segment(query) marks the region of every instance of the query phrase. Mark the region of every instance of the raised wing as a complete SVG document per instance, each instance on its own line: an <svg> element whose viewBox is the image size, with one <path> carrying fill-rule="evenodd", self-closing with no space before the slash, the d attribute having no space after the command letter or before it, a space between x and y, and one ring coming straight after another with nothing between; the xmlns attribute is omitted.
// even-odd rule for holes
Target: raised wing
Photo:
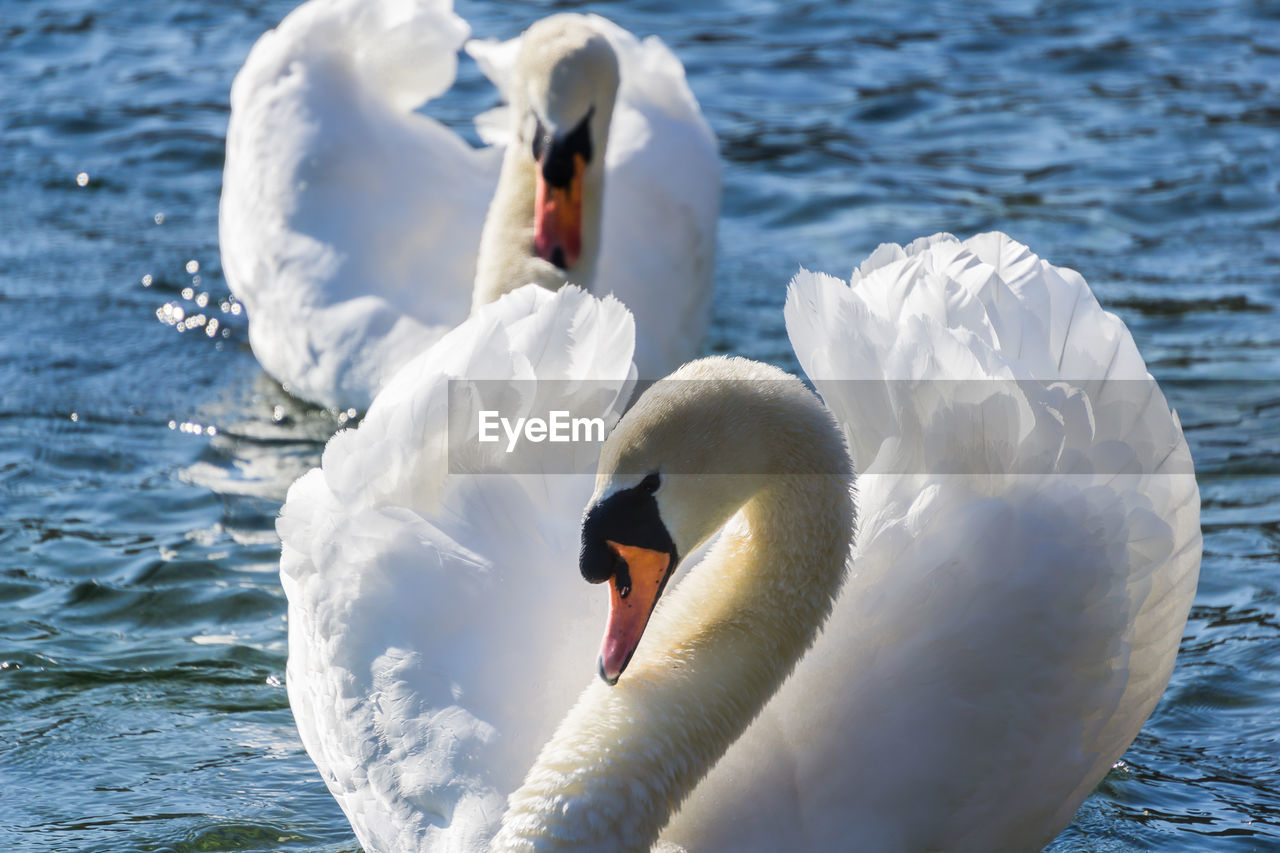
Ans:
<svg viewBox="0 0 1280 853"><path fill-rule="evenodd" d="M859 518L849 580L821 637L762 715L695 794L674 830L706 821L703 833L672 836L709 849L765 850L782 838L800 849L951 850L1039 849L1064 825L1140 729L1168 681L1197 580L1200 557L1199 498L1186 441L1120 319L1103 311L1078 273L1053 267L1001 233L960 241L946 234L875 251L848 283L804 271L794 279L785 314L800 364L846 428L856 468Z"/></svg>
<svg viewBox="0 0 1280 853"><path fill-rule="evenodd" d="M850 285L802 272L787 304L788 329L804 369L848 429L858 471L860 520L853 574L824 641L788 699L825 677L845 686L815 716L828 723L840 719L876 738L853 736L839 763L821 756L805 772L846 783L871 839L892 846L980 849L1038 847L1060 829L1141 728L1167 683L1196 584L1200 559L1199 500L1190 454L1180 428L1120 319L1102 310L1081 275L1049 264L1005 235L992 232L963 242L942 234L902 247L882 246L854 275ZM902 802L935 814L935 820L913 822L900 812Z"/></svg>
<svg viewBox="0 0 1280 853"><path fill-rule="evenodd" d="M326 449L322 468L311 471L293 486L277 526L284 544L280 571L289 602L288 691L303 742L367 851L484 851L512 791L559 720L594 674L592 656L598 639L590 589L577 572L578 525L593 486L594 453L546 455L545 444L530 444L508 457L502 443L489 450L457 436L486 406L502 404L504 416L561 409L617 422L634 380L631 317L615 299L598 300L573 287L554 294L529 285L487 308L395 374L358 428L337 434Z"/></svg>

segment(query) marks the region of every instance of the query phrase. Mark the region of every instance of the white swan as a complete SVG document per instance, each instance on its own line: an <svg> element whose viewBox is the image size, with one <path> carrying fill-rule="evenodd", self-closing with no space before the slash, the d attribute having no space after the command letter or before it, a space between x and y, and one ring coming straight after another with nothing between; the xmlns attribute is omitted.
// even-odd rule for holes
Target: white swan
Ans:
<svg viewBox="0 0 1280 853"><path fill-rule="evenodd" d="M602 380L479 385L446 408L454 430L500 402L511 413L563 408L615 419L631 375L619 356L631 329L618 305L574 291L520 290L486 309L392 380L359 428L334 437L319 468L294 485L280 521L283 581L290 600L289 692L303 740L368 850L644 850L660 842L698 851L803 849L946 850L1032 849L1052 839L1141 727L1167 682L1199 571L1198 495L1186 442L1120 320L1102 311L1078 274L1052 267L1001 234L960 241L945 235L876 251L848 284L804 272L794 281L786 315L796 352L830 410L781 371L741 360L703 359L645 393L604 444L597 478L547 475L546 443L508 460L476 443L443 444L447 376ZM610 582L611 613L600 655L601 673L573 705L599 635L600 595L576 576L575 563L590 580ZM721 536L669 590L644 624L676 565L719 531ZM853 522L843 431L857 471L857 541L844 578ZM509 473L474 477L448 473L449 466L504 465ZM558 471L591 467L583 455L554 461Z"/></svg>
<svg viewBox="0 0 1280 853"><path fill-rule="evenodd" d="M506 43L471 41L465 45L511 105L479 116L476 126L490 147L474 150L442 123L412 110L449 88L468 29L446 0L310 0L256 43L233 83L219 226L223 270L234 293L248 308L250 344L264 369L297 396L329 407L365 409L378 388L396 369L466 318L474 300L478 306L527 281L555 288L568 281L618 296L633 310L642 332L635 357L644 376L657 377L698 353L707 327L720 193L717 146L674 55L654 37L642 41L599 16L555 15Z"/></svg>

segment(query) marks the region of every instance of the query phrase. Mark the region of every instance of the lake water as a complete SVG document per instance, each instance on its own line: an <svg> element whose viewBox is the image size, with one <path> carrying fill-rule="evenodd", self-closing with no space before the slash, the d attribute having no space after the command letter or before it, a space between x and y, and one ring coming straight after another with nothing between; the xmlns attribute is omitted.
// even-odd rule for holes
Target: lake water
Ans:
<svg viewBox="0 0 1280 853"><path fill-rule="evenodd" d="M285 626L273 522L288 482L316 462L336 419L292 401L259 371L219 267L216 224L229 85L253 41L291 8L293 0L169 0L111 4L89 0L0 0L0 789L0 849L38 851L357 850L353 835L296 737L284 690ZM1087 277L1105 306L1122 315L1186 425L1205 501L1202 582L1170 688L1143 733L1051 850L1280 850L1280 200L1280 6L1269 2L916 2L888 3L642 2L584 4L638 33L657 33L677 51L722 146L726 181L711 351L743 353L794 368L780 313L787 281L798 265L844 275L878 244L945 230L964 236L996 227ZM573 3L458 2L478 36L512 36L537 17ZM468 59L459 89L429 109L467 134L469 117L493 97ZM219 318L217 334L173 326L166 303Z"/></svg>

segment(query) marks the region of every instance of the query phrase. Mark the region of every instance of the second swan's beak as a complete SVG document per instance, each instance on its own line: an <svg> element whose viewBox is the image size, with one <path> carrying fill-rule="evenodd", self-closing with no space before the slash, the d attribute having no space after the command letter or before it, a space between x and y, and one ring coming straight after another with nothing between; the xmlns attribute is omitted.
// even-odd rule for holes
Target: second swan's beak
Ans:
<svg viewBox="0 0 1280 853"><path fill-rule="evenodd" d="M610 579L610 610L598 662L600 677L611 685L615 684L635 652L664 585L671 565L671 556L665 552L608 541L607 545L613 550L622 564Z"/></svg>
<svg viewBox="0 0 1280 853"><path fill-rule="evenodd" d="M576 264L581 253L582 198L583 176L587 163L580 153L571 153L572 170L548 168L547 160L558 155L554 147L548 145L548 151L539 165L536 180L534 223L534 250L539 257L566 271L571 270ZM566 179L562 186L552 182L557 178ZM566 173L562 176L555 171Z"/></svg>

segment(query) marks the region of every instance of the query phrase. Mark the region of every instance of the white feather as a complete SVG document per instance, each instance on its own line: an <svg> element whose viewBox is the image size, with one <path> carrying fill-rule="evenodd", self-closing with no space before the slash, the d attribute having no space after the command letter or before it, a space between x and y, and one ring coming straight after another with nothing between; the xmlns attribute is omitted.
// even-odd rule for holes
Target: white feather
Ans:
<svg viewBox="0 0 1280 853"><path fill-rule="evenodd" d="M484 850L511 792L543 742L592 675L591 646L600 628L591 615L594 596L577 572L577 524L593 486L594 456L547 476L526 464L526 474L451 474L447 436L451 420L473 423L478 412L460 395L449 405L448 382L456 377L495 380L492 387L536 387L537 405L585 412L594 400L597 415L615 422L630 394L632 321L617 300L598 300L573 287L554 293L528 285L487 308L403 368L380 395L359 427L336 435L326 449L323 465L294 484L277 526L283 542L282 578L290 605L289 695L302 739L367 850ZM476 460L452 459L455 468Z"/></svg>
<svg viewBox="0 0 1280 853"><path fill-rule="evenodd" d="M801 849L950 850L1039 849L1063 826L1140 729L1167 683L1196 584L1200 559L1199 498L1186 441L1121 321L1102 310L1078 273L1052 267L1003 234L983 234L963 242L942 234L903 247L881 246L847 284L805 271L795 278L786 308L787 325L802 366L850 434L857 470L859 523L850 577L822 636L765 712L700 787L669 835L693 849L768 850L782 839ZM777 809L765 810L766 785L785 792Z"/></svg>

